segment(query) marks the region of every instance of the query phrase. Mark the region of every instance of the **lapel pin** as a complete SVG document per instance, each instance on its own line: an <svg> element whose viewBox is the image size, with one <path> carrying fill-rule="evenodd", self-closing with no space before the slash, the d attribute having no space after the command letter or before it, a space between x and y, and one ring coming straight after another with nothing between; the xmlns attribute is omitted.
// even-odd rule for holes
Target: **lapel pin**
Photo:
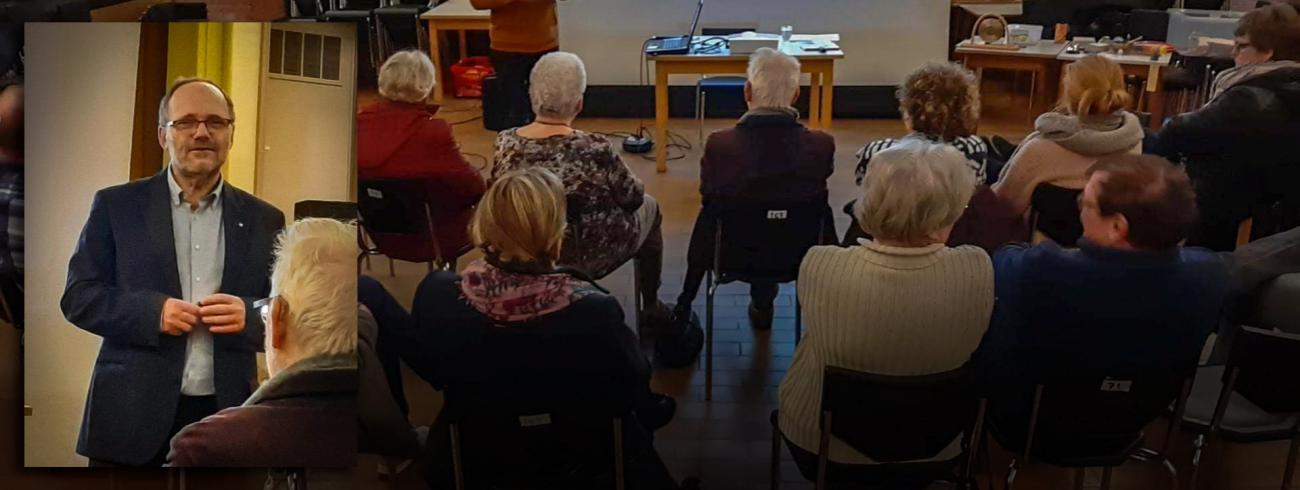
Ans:
<svg viewBox="0 0 1300 490"><path fill-rule="evenodd" d="M244 225L244 223L242 222L238 222L237 225L242 228Z"/></svg>

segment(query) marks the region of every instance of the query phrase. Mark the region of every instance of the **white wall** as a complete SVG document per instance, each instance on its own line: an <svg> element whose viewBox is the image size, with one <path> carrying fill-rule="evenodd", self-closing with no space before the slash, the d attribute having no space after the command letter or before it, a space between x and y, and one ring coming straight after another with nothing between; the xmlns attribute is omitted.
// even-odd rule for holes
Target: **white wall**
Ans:
<svg viewBox="0 0 1300 490"><path fill-rule="evenodd" d="M101 339L74 327L63 318L58 305L65 284L67 265L96 190L128 180L140 29L135 23L30 23L26 25L26 135L26 238L27 242L25 366L24 403L33 407L34 415L25 419L25 467L84 466L87 460L75 454L75 445L93 364Z"/></svg>
<svg viewBox="0 0 1300 490"><path fill-rule="evenodd" d="M950 0L706 0L700 24L704 26L757 26L760 32L778 33L781 25L792 25L796 33L839 33L846 57L836 65L835 84L840 85L896 85L912 70L928 61L946 59ZM689 27L697 0L566 0L558 3L561 49L574 52L586 61L590 85L637 85L639 54L643 41L652 35L683 35ZM670 83L693 83L694 77L674 77Z"/></svg>

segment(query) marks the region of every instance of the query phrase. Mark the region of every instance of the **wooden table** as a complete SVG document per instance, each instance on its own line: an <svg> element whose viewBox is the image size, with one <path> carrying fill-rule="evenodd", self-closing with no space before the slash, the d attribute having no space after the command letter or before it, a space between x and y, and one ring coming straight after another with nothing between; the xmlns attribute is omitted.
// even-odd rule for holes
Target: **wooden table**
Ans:
<svg viewBox="0 0 1300 490"><path fill-rule="evenodd" d="M675 74L710 75L746 73L749 60L749 54L732 54L723 48L718 53L650 56L650 60L654 63L655 81L655 136L656 168L659 173L667 172L667 128L669 116L668 85L669 76ZM801 72L810 75L810 99L808 119L810 128L829 129L831 125L833 101L834 61L845 58L842 50L823 52L786 51L800 60Z"/></svg>
<svg viewBox="0 0 1300 490"><path fill-rule="evenodd" d="M954 52L963 65L979 74L982 82L982 71L987 68L1015 71L1026 71L1031 73L1030 105L1027 109L1030 122L1039 114L1049 111L1060 76L1061 63L1058 58L1065 48L1065 44L1057 44L1051 41L1041 41L1037 44L1014 50L995 49L976 44L967 39L957 45Z"/></svg>
<svg viewBox="0 0 1300 490"><path fill-rule="evenodd" d="M1170 64L1171 55L1167 54L1155 59L1145 55L1117 55L1108 53L1100 55L1119 64L1126 75L1144 79L1143 88L1144 97L1135 102L1135 107L1142 109L1144 100L1146 111L1152 113L1149 124L1152 129L1159 129L1162 125L1166 114L1161 71ZM1086 54L1071 54L1063 52L1058 55L1058 60L1064 63L1071 63L1083 58Z"/></svg>
<svg viewBox="0 0 1300 490"><path fill-rule="evenodd" d="M466 0L451 0L421 14L420 18L427 22L431 58L438 74L438 87L434 92L434 104L442 104L444 97L444 92L451 87L449 73L440 57L440 40L442 31L457 31L459 35L459 54L462 59L467 57L466 30L490 30L490 11L476 9Z"/></svg>

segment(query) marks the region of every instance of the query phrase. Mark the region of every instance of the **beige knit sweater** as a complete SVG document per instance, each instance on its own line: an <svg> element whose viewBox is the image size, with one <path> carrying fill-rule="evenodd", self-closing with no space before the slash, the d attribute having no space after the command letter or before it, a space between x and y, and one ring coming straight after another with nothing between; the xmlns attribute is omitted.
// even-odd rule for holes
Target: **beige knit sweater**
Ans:
<svg viewBox="0 0 1300 490"><path fill-rule="evenodd" d="M987 328L994 301L992 261L982 249L968 245L952 248L937 244L921 248L897 248L862 239L853 247L822 246L811 248L801 265L797 283L805 331L792 363L779 388L780 427L787 438L800 447L816 454L819 446L819 408L824 367L830 365L885 375L924 375L948 371L962 366L979 344ZM835 438L830 445L830 460L843 463L865 464L873 461ZM955 456L960 449L956 439L936 460Z"/></svg>

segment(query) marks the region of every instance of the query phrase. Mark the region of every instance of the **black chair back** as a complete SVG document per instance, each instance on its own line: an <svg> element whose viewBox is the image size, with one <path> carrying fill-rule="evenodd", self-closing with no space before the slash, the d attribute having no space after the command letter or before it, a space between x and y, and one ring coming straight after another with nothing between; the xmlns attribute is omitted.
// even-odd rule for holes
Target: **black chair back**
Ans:
<svg viewBox="0 0 1300 490"><path fill-rule="evenodd" d="M957 437L974 426L978 407L977 397L964 369L923 376L892 376L867 373L828 365L824 371L821 405L824 425L828 413L832 422L829 433L878 462L897 462L930 458L939 454Z"/></svg>
<svg viewBox="0 0 1300 490"><path fill-rule="evenodd" d="M294 18L316 18L322 14L327 7L323 0L287 0L286 12L292 14L294 9L296 9L296 15L293 15Z"/></svg>
<svg viewBox="0 0 1300 490"><path fill-rule="evenodd" d="M1225 378L1236 376L1232 389L1265 411L1272 413L1300 412L1300 376L1294 375L1300 372L1300 335L1281 332L1246 326L1242 326L1233 339L1229 358L1226 363Z"/></svg>
<svg viewBox="0 0 1300 490"><path fill-rule="evenodd" d="M356 203L343 201L306 200L295 203L294 210L294 220L313 217L334 219L345 222L355 221L358 217L358 207Z"/></svg>
<svg viewBox="0 0 1300 490"><path fill-rule="evenodd" d="M741 281L788 282L797 279L799 266L808 249L834 237L833 231L828 237L824 232L830 210L824 199L803 203L713 203L716 221L715 238L714 269L720 276L719 282Z"/></svg>
<svg viewBox="0 0 1300 490"><path fill-rule="evenodd" d="M1049 184L1040 184L1034 190L1031 199L1031 233L1036 229L1058 244L1064 247L1074 247L1083 232L1078 201L1081 190L1065 188Z"/></svg>
<svg viewBox="0 0 1300 490"><path fill-rule="evenodd" d="M539 333L528 326L492 325L479 330L471 346L451 354L445 366L466 366L445 389L444 417L455 428L463 476L470 488L613 488L621 458L624 430L637 422L631 413L636 391L634 382L587 358L558 357L553 353L578 350L600 356L611 352L604 337L579 329ZM592 481L609 482L609 486L593 486Z"/></svg>
<svg viewBox="0 0 1300 490"><path fill-rule="evenodd" d="M1194 373L1194 358L1180 365L1147 366L1142 372L1112 372L1104 374L1084 372L1059 372L1042 379L1037 388L1028 428L1029 434L1020 448L1026 455L1026 459L1043 460L1065 466L1113 466L1121 464L1141 443L1144 428L1168 410L1182 395L1184 386Z"/></svg>
<svg viewBox="0 0 1300 490"><path fill-rule="evenodd" d="M435 233L433 205L427 193L428 183L421 179L378 179L359 182L358 209L360 225L385 255L399 259L417 261L440 260L447 258L441 250ZM426 253L431 251L432 257L409 258L411 249L396 253L385 249L385 243L400 241L417 249L423 248Z"/></svg>

